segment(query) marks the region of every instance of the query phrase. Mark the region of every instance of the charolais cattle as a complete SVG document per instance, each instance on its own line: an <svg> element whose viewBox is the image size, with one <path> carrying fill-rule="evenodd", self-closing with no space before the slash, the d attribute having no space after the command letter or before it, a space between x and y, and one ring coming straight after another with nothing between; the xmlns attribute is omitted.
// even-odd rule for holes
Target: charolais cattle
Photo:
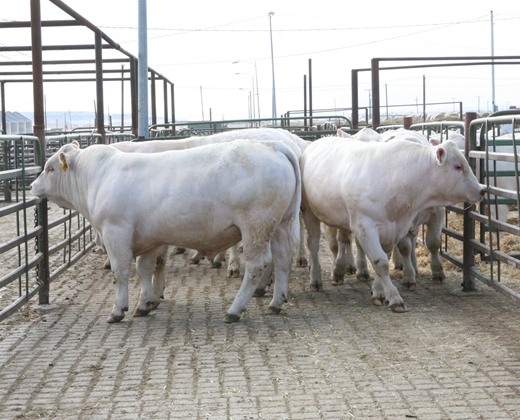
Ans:
<svg viewBox="0 0 520 420"><path fill-rule="evenodd" d="M292 133L284 129L266 128L251 128L249 129L243 129L227 131L207 136L198 136L177 140L154 140L142 142L132 142L128 141L111 144L111 146L128 153L155 153L163 151L188 149L204 145L227 142L239 139L245 139L257 141L279 141L284 143L292 149L299 159L303 152L310 142L304 140ZM229 252L228 273L228 277L240 277L240 265L237 252L236 247L232 247ZM303 223L301 225L300 244L297 259L297 265L302 266L307 266L307 260L305 248L305 235ZM190 259L190 263L197 264L203 256L200 252L196 252ZM219 253L215 266L222 260L223 255ZM163 260L166 259L166 252L159 255ZM157 273L158 278L165 278L161 273Z"/></svg>
<svg viewBox="0 0 520 420"><path fill-rule="evenodd" d="M466 201L477 202L482 199L486 191L484 185L479 184L463 155L453 142L449 141L437 147L426 146L406 140L397 139L384 143L371 143L351 141L335 137L324 137L312 143L305 151L301 160L303 187L302 207L307 230L310 259L311 290L322 290L321 269L318 257L320 234L320 221L329 226L353 232L375 270L375 278L372 284L372 303L379 306L388 303L394 312L403 312L407 309L397 289L390 280L388 254L408 232L417 214L424 209Z"/></svg>
<svg viewBox="0 0 520 420"><path fill-rule="evenodd" d="M245 140L237 140L229 143L202 146L187 150L156 153L125 153L107 145L94 145L82 150L77 143L65 145L45 163L44 170L32 184L32 195L48 199L65 208L77 210L91 223L105 247L115 275L116 297L108 322L117 322L123 319L128 308L128 283L133 256L137 257L136 270L141 280L141 292L134 316L146 315L160 297L154 295L151 285L152 273L156 263L156 248L165 245L175 245L201 250L210 257L242 240L246 271L241 286L225 317L225 322L236 322L256 289L266 268L273 262L275 273L273 297L269 307L272 312L279 312L288 292L288 281L294 252L298 246L300 225L301 177L297 156L289 147L279 142L257 142Z"/></svg>

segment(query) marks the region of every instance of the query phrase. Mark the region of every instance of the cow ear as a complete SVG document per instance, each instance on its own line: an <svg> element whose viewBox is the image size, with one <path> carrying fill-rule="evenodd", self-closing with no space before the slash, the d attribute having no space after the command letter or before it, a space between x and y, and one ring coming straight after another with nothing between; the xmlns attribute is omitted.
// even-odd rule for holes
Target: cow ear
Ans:
<svg viewBox="0 0 520 420"><path fill-rule="evenodd" d="M73 145L79 148L80 146L78 141L76 140L74 140L70 143Z"/></svg>
<svg viewBox="0 0 520 420"><path fill-rule="evenodd" d="M447 154L446 149L443 147L439 146L436 150L436 156L437 162L439 165L443 165L445 162Z"/></svg>
<svg viewBox="0 0 520 420"><path fill-rule="evenodd" d="M429 141L432 146L437 146L441 143L439 139L435 139L431 138Z"/></svg>
<svg viewBox="0 0 520 420"><path fill-rule="evenodd" d="M64 172L68 170L69 166L67 161L67 157L65 153L61 152L60 152L59 156L59 160L61 165L61 170Z"/></svg>

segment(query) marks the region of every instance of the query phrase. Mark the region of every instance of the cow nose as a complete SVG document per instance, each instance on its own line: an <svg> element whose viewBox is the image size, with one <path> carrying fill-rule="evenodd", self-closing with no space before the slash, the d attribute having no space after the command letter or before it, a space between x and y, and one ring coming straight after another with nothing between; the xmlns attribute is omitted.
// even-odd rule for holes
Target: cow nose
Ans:
<svg viewBox="0 0 520 420"><path fill-rule="evenodd" d="M487 189L488 188L483 188L482 190L481 188L480 194L482 198L486 195Z"/></svg>

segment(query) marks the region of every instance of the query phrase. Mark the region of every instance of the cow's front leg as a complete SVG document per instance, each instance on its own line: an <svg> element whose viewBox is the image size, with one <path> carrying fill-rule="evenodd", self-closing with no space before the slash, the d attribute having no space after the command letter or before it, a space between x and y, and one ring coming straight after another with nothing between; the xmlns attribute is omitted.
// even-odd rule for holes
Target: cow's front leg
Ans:
<svg viewBox="0 0 520 420"><path fill-rule="evenodd" d="M156 264L152 279L153 302L156 303L154 310L158 307L161 298L164 298L165 280L165 266L167 261L168 255L168 246L161 246L157 251L156 260Z"/></svg>
<svg viewBox="0 0 520 420"><path fill-rule="evenodd" d="M357 279L361 281L368 281L370 278L365 254L362 247L356 237L356 268L357 266L356 275Z"/></svg>
<svg viewBox="0 0 520 420"><path fill-rule="evenodd" d="M426 245L431 255L431 268L433 281L443 282L445 278L445 274L443 268L442 261L440 257L441 239L443 224L443 219L445 208L443 207L436 207L434 214L430 217L430 221L427 226L426 241Z"/></svg>
<svg viewBox="0 0 520 420"><path fill-rule="evenodd" d="M375 228L368 226L363 226L360 230L364 235L355 234L360 244L371 263L375 272L375 278L372 287L372 303L375 305L382 305L388 303L393 312L406 312L406 308L404 302L397 289L393 284L389 275L389 261L388 256L384 251L381 246L379 238L379 234Z"/></svg>

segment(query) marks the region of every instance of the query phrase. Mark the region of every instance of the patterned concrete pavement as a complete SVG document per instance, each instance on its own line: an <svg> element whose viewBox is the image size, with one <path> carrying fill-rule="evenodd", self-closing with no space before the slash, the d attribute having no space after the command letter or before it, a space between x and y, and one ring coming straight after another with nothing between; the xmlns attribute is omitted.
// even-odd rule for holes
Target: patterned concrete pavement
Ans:
<svg viewBox="0 0 520 420"><path fill-rule="evenodd" d="M211 269L205 260L198 266L188 266L186 256L176 255L168 260L168 282L164 302L147 318L126 318L119 324L106 324L114 298L112 274L102 268L103 256L92 253L51 285L52 306L40 309L35 302L0 324L0 419L407 419L520 419L520 307L482 284L478 292L467 294L460 292L461 275L452 269L444 285L433 285L426 272L419 275L417 291L401 293L412 311L396 315L387 308L370 306L369 285L350 277L344 286L330 286L328 263L323 261L325 292L308 292L308 269L294 268L291 279L289 301L280 315L267 314L268 298L253 298L239 323L230 325L221 321L239 286L239 279L226 279L226 269ZM130 312L136 301L137 281L131 281Z"/></svg>

